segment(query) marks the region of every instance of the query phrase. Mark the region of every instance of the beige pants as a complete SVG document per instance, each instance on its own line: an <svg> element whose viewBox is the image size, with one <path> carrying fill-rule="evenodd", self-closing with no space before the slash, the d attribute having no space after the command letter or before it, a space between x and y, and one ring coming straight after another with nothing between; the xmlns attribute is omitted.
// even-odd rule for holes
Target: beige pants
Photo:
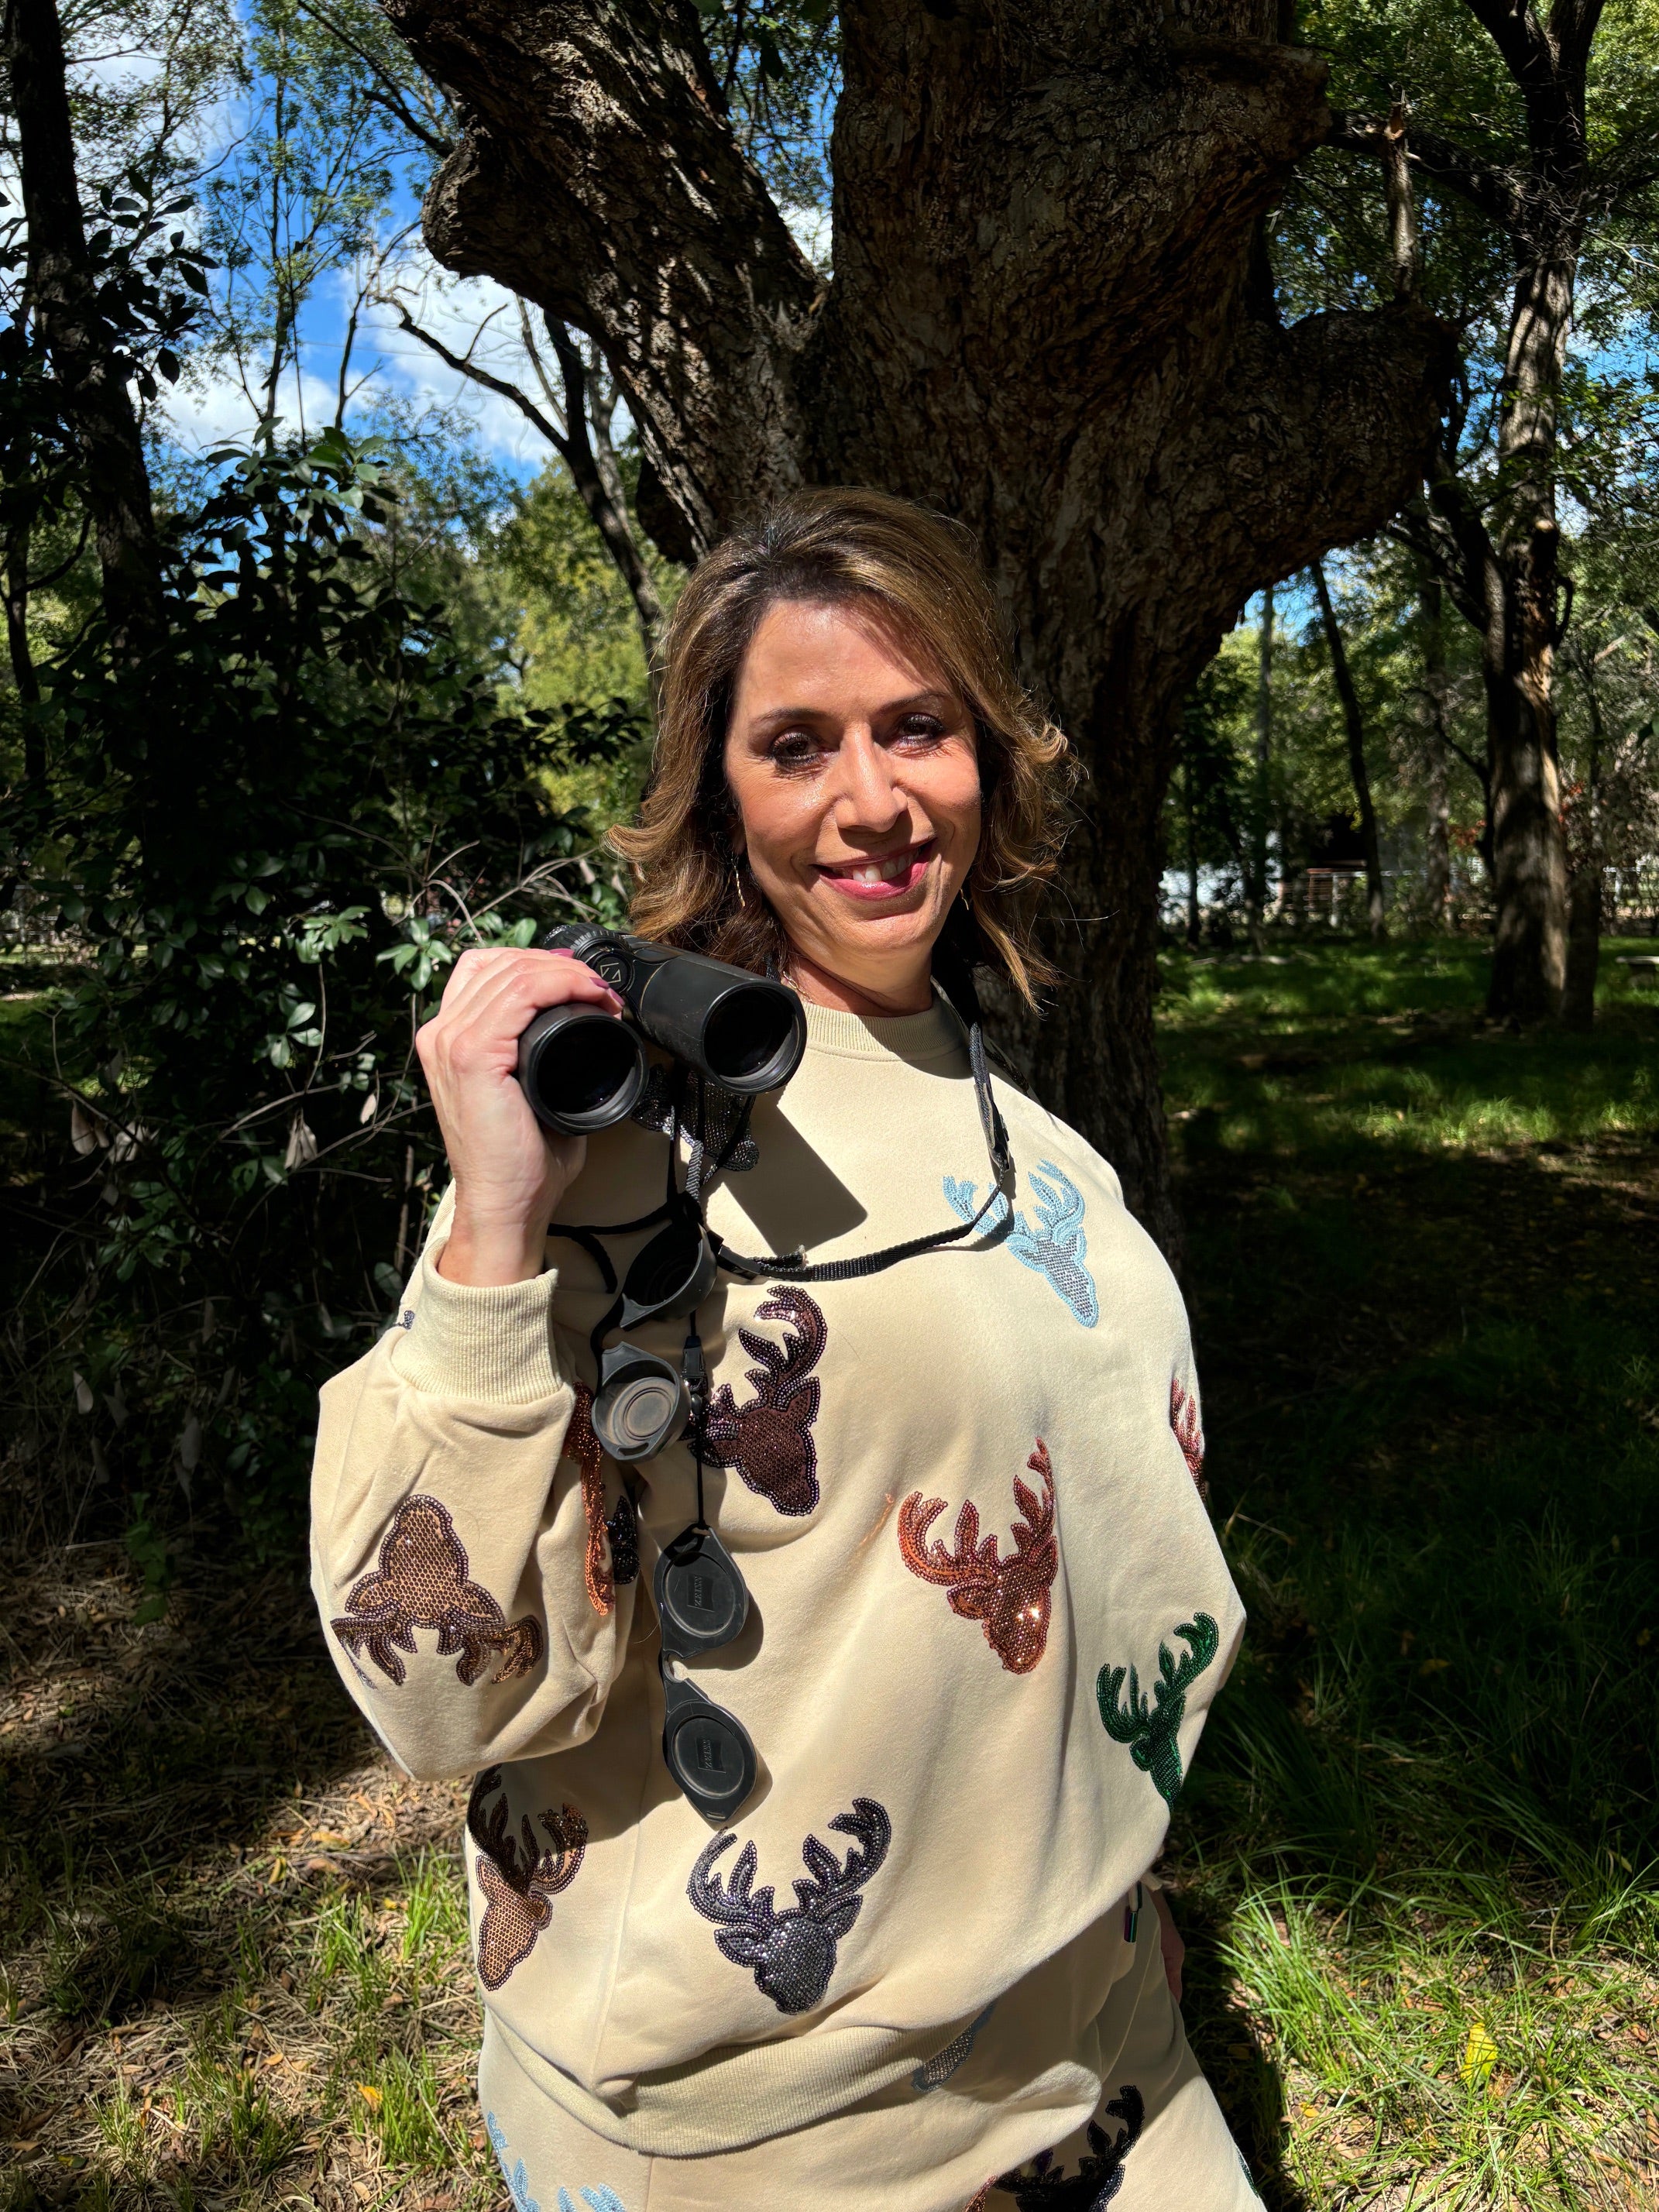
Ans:
<svg viewBox="0 0 1659 2212"><path fill-rule="evenodd" d="M1149 1901L1139 1917L1129 1967L1115 1982L1076 2065L1049 2067L1011 2094L1023 2042L1020 1984L902 2086L804 2129L726 2154L676 2158L644 2156L587 2130L529 2080L487 2014L478 2081L487 2125L518 2212L1260 2212L1261 2201L1190 2049L1163 1972L1156 1918Z"/></svg>

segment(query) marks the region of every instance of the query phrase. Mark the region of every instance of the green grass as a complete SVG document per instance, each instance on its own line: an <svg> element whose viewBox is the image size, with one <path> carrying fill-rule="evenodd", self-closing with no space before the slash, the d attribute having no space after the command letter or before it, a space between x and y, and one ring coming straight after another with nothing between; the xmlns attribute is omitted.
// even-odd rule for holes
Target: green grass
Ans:
<svg viewBox="0 0 1659 2212"><path fill-rule="evenodd" d="M1170 962L1162 1012L1215 1507L1252 1620L1245 1652L1207 1735L1177 1830L1184 1904L1195 1925L1194 2035L1274 2203L1553 2208L1650 2204L1658 2175L1659 1827L1653 1763L1659 1734L1659 993L1614 966L1594 1036L1513 1035L1479 1022L1480 957L1441 945Z"/></svg>

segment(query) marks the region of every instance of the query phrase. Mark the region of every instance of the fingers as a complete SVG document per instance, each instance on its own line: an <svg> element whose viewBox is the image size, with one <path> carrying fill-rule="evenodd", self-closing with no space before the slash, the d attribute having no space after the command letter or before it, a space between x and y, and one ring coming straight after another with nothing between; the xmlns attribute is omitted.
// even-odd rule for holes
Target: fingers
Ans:
<svg viewBox="0 0 1659 2212"><path fill-rule="evenodd" d="M622 1000L597 975L568 955L526 950L492 948L470 950L459 958L436 1014L416 1032L417 1052L429 1077L438 1067L464 1069L473 1065L504 1066L516 1058L518 1036L538 1012L560 1004L586 1003L617 1016L624 1011Z"/></svg>
<svg viewBox="0 0 1659 2212"><path fill-rule="evenodd" d="M521 948L471 948L463 952L457 960L442 996L441 1012L460 1012L487 989L498 988L508 980L526 995L529 1014L573 1000L585 1000L620 1013L623 1003L599 975L568 953Z"/></svg>

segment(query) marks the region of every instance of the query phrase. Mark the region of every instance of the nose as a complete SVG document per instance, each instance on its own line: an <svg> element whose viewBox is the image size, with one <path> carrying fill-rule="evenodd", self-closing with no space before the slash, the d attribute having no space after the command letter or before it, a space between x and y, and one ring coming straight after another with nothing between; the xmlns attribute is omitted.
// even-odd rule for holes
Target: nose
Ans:
<svg viewBox="0 0 1659 2212"><path fill-rule="evenodd" d="M856 831L883 835L891 830L905 814L909 801L894 775L893 765L884 748L878 744L868 729L845 732L836 753L840 787L836 794L835 811L837 827L844 835Z"/></svg>

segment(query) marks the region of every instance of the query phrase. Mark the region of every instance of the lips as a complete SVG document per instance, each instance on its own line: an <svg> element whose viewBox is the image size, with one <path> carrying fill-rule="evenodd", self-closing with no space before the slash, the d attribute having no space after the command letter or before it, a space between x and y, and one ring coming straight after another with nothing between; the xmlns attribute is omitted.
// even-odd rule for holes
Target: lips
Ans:
<svg viewBox="0 0 1659 2212"><path fill-rule="evenodd" d="M840 894L867 902L886 900L905 896L921 880L935 850L935 840L927 839L885 855L861 857L842 863L820 865L818 872Z"/></svg>

